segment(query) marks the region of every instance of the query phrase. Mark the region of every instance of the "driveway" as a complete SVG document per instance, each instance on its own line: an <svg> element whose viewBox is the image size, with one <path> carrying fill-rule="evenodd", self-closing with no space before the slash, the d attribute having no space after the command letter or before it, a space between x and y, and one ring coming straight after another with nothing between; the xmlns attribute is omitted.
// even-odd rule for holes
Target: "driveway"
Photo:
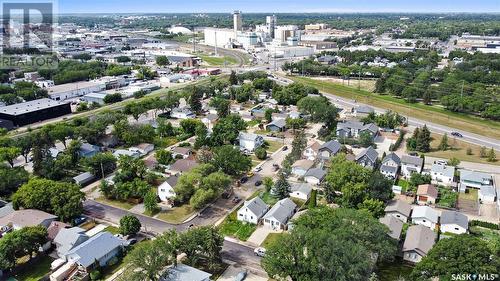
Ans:
<svg viewBox="0 0 500 281"><path fill-rule="evenodd" d="M261 245L265 239L266 239L270 232L271 233L278 233L282 231L274 231L268 227L265 227L261 225L262 226L257 227L257 228L248 239L247 242L254 244L256 247Z"/></svg>
<svg viewBox="0 0 500 281"><path fill-rule="evenodd" d="M266 277L258 276L250 271L250 272L243 266L236 264L232 265L230 265L226 270L217 280L218 281L234 281L236 277L240 272L247 271L247 275L245 279L245 281L266 281L269 279Z"/></svg>

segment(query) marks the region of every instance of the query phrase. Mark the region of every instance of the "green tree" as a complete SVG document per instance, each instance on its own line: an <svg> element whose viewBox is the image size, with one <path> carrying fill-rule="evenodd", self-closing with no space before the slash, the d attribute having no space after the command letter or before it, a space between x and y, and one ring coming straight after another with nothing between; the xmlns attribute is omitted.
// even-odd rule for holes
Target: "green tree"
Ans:
<svg viewBox="0 0 500 281"><path fill-rule="evenodd" d="M266 192L270 192L274 185L273 179L270 177L264 177L263 179L263 183L265 187Z"/></svg>
<svg viewBox="0 0 500 281"><path fill-rule="evenodd" d="M91 173L98 178L104 178L108 174L115 170L117 165L117 161L113 154L109 152L103 153L98 153L90 157L84 158L82 159L81 164L85 167L87 171Z"/></svg>
<svg viewBox="0 0 500 281"><path fill-rule="evenodd" d="M25 227L5 234L0 241L0 269L7 270L14 268L18 260L23 257L27 256L31 259L34 253L37 253L39 249L47 240L47 230L42 226L35 226L33 227Z"/></svg>
<svg viewBox="0 0 500 281"><path fill-rule="evenodd" d="M230 145L225 145L215 149L213 158L212 163L217 169L229 175L239 175L247 171L251 168L251 161L249 157L244 155L237 149Z"/></svg>
<svg viewBox="0 0 500 281"><path fill-rule="evenodd" d="M151 191L147 193L146 194L144 198L144 206L147 213L154 214L159 209L158 202L158 197L156 193Z"/></svg>
<svg viewBox="0 0 500 281"><path fill-rule="evenodd" d="M466 154L469 155L473 155L472 149L469 147L466 149Z"/></svg>
<svg viewBox="0 0 500 281"><path fill-rule="evenodd" d="M257 147L259 148L255 149L255 153L254 151L256 157L260 160L265 160L267 157L267 153L266 149L262 147Z"/></svg>
<svg viewBox="0 0 500 281"><path fill-rule="evenodd" d="M374 139L371 133L367 131L364 131L360 133L359 140L360 144L362 147L366 147L373 146L374 144Z"/></svg>
<svg viewBox="0 0 500 281"><path fill-rule="evenodd" d="M11 167L14 167L14 160L21 155L21 149L17 147L0 147L0 162L4 162L4 161L8 162Z"/></svg>
<svg viewBox="0 0 500 281"><path fill-rule="evenodd" d="M457 166L460 164L460 160L458 158L454 157L452 157L447 163L448 165L456 167Z"/></svg>
<svg viewBox="0 0 500 281"><path fill-rule="evenodd" d="M113 94L107 94L104 98L103 100L105 104L110 104L122 101L123 99L121 93L115 93Z"/></svg>
<svg viewBox="0 0 500 281"><path fill-rule="evenodd" d="M385 215L385 206L384 202L376 199L365 199L363 202L358 205L358 209L363 210L365 210L371 213L375 218L379 218Z"/></svg>
<svg viewBox="0 0 500 281"><path fill-rule="evenodd" d="M165 66L170 64L169 60L168 60L167 56L161 55L156 57L156 64L160 66Z"/></svg>
<svg viewBox="0 0 500 281"><path fill-rule="evenodd" d="M496 159L496 155L494 150L495 149L491 148L488 153L487 160L489 162L494 162L498 159Z"/></svg>
<svg viewBox="0 0 500 281"><path fill-rule="evenodd" d="M236 72L235 71L231 71L230 75L229 80L230 85L237 85L238 83L238 79L236 75Z"/></svg>
<svg viewBox="0 0 500 281"><path fill-rule="evenodd" d="M163 149L161 150L156 151L156 158L159 164L166 165L168 165L174 162L174 159L171 152Z"/></svg>
<svg viewBox="0 0 500 281"><path fill-rule="evenodd" d="M135 235L139 232L141 228L141 224L139 220L136 216L130 215L124 215L120 220L120 224L119 228L122 235L130 235L134 236Z"/></svg>
<svg viewBox="0 0 500 281"><path fill-rule="evenodd" d="M484 146L483 145L480 149L480 157L482 158L486 158L487 156L487 148Z"/></svg>
<svg viewBox="0 0 500 281"><path fill-rule="evenodd" d="M436 276L441 280L452 280L452 275L459 273L481 273L485 274L499 271L492 259L494 254L484 241L476 237L466 234L462 234L439 240L424 258L414 268L411 275L411 280L430 280Z"/></svg>
<svg viewBox="0 0 500 281"><path fill-rule="evenodd" d="M448 142L448 137L446 133L445 133L442 138L440 143L438 147L439 150L445 151L449 149L450 148Z"/></svg>
<svg viewBox="0 0 500 281"><path fill-rule="evenodd" d="M431 140L430 132L425 124L420 131L420 132L416 141L417 141L416 150L420 152L429 152L430 150L430 143L432 139Z"/></svg>
<svg viewBox="0 0 500 281"><path fill-rule="evenodd" d="M0 180L0 196L4 197L8 197L14 192L22 185L28 181L29 177L29 173L22 167L9 168L6 165L0 164L0 178L3 180Z"/></svg>
<svg viewBox="0 0 500 281"><path fill-rule="evenodd" d="M217 112L218 117L221 118L226 117L230 112L230 101L224 98L220 97L215 97L210 100L209 105L215 108Z"/></svg>
<svg viewBox="0 0 500 281"><path fill-rule="evenodd" d="M290 185L283 174L281 173L278 179L274 185L272 191L273 195L280 199L283 199L289 196L290 190Z"/></svg>
<svg viewBox="0 0 500 281"><path fill-rule="evenodd" d="M231 144L235 142L239 135L239 132L246 129L246 124L244 120L237 114L231 114L226 117L222 118L214 125L212 134L211 138L211 142L212 146L218 146L226 144Z"/></svg>

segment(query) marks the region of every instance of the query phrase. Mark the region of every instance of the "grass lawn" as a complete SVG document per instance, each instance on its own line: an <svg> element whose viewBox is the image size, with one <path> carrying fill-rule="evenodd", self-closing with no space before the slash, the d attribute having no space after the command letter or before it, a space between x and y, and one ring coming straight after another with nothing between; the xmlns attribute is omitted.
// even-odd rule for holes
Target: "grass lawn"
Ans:
<svg viewBox="0 0 500 281"><path fill-rule="evenodd" d="M104 197L100 197L95 200L97 201L104 204L110 205L115 207L124 209L128 210L135 206L134 204L124 201L120 201L116 200L108 199Z"/></svg>
<svg viewBox="0 0 500 281"><path fill-rule="evenodd" d="M25 270L22 272L14 276L14 278L20 281L37 281L39 280L48 273L50 272L50 266L53 260L52 258L48 256L44 256L39 260L35 263L32 264L29 268L29 270Z"/></svg>
<svg viewBox="0 0 500 281"><path fill-rule="evenodd" d="M279 199L275 197L269 192L264 191L260 191L258 195L259 196L260 196L263 201L270 206L274 205Z"/></svg>
<svg viewBox="0 0 500 281"><path fill-rule="evenodd" d="M261 123L260 122L259 120L254 120L250 121L246 122L246 123L248 127L253 127Z"/></svg>
<svg viewBox="0 0 500 281"><path fill-rule="evenodd" d="M225 61L226 63L226 65L233 65L238 63L236 59L232 57L228 56L220 57L204 55L198 55L203 61L210 65L215 66L223 66Z"/></svg>
<svg viewBox="0 0 500 281"><path fill-rule="evenodd" d="M266 141L269 145L266 151L269 153L267 154L271 154L273 153L280 149L283 145L283 143L278 141Z"/></svg>
<svg viewBox="0 0 500 281"><path fill-rule="evenodd" d="M113 234L114 236L114 234L118 234L120 233L120 229L117 227L111 226L109 226L105 228L104 231L107 231Z"/></svg>
<svg viewBox="0 0 500 281"><path fill-rule="evenodd" d="M228 215L219 228L222 235L226 236L230 236L238 238L239 240L246 241L256 229L256 225L242 222L237 220L237 211L233 211L232 213Z"/></svg>
<svg viewBox="0 0 500 281"><path fill-rule="evenodd" d="M316 87L320 91L351 99L378 107L395 111L403 115L428 121L435 123L452 127L493 138L500 139L500 122L492 121L469 115L452 112L436 106L430 106L419 103L411 104L405 102L404 100L387 95L381 95L372 93L368 91L354 89L349 87L340 85L326 81L319 81L314 79L303 77L299 77L291 76L290 79L303 84Z"/></svg>
<svg viewBox="0 0 500 281"><path fill-rule="evenodd" d="M477 189L473 189L469 188L465 193L459 193L459 198L463 200L467 200L476 201L478 200L478 191Z"/></svg>
<svg viewBox="0 0 500 281"><path fill-rule="evenodd" d="M153 212L145 211L143 214L147 216L153 217L159 213L160 213L160 211L162 210L158 209Z"/></svg>
<svg viewBox="0 0 500 281"><path fill-rule="evenodd" d="M267 248L277 240L282 234L283 233L269 233L265 240L262 242L260 246L266 248Z"/></svg>
<svg viewBox="0 0 500 281"><path fill-rule="evenodd" d="M390 281L396 281L399 277L403 277L407 280L410 280L409 276L413 268L413 267L403 263L401 259L396 259L391 263L386 263L378 265L378 269L376 273L378 274L379 280Z"/></svg>
<svg viewBox="0 0 500 281"><path fill-rule="evenodd" d="M400 186L402 187L402 191L401 192L403 193L407 191L409 187L409 182L403 179L398 179L398 180L395 185Z"/></svg>
<svg viewBox="0 0 500 281"><path fill-rule="evenodd" d="M479 156L481 147L476 145L471 144L460 140L452 136L448 136L448 142L452 149L444 151L438 150L437 147L439 146L442 136L438 134L431 134L432 139L431 145L432 151L425 154L428 156L441 158L450 159L454 157L462 161L473 162L495 165L500 165L500 161L492 162L488 162L486 158L482 158ZM466 155L467 148L472 148L472 155ZM500 151L496 151L496 155L500 155ZM489 151L490 147L486 149Z"/></svg>
<svg viewBox="0 0 500 281"><path fill-rule="evenodd" d="M162 211L158 214L157 218L165 221L169 223L178 224L179 224L183 222L191 216L193 215L194 211L192 207L188 204L184 204L184 205L176 207L174 207L166 211Z"/></svg>

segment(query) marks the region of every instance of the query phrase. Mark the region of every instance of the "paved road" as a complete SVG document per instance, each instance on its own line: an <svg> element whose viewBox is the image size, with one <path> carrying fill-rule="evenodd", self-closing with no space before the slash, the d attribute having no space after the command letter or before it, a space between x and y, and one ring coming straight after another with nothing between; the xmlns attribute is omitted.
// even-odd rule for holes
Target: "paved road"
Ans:
<svg viewBox="0 0 500 281"><path fill-rule="evenodd" d="M410 116L407 123L411 126L416 126L420 127L426 124L430 131L440 134L447 133L451 138L451 132L457 132L461 133L464 137L458 139L463 141L481 146L492 147L500 152L500 140L495 139L486 137L455 128L433 123L426 121L414 118ZM366 105L352 100L339 97L329 93L322 92L322 94L330 99L334 103L339 106L344 107L356 107L362 105ZM289 84L293 82L292 80L281 77L277 81L282 84ZM385 112L387 110L368 105L374 108L376 112L381 113Z"/></svg>
<svg viewBox="0 0 500 281"><path fill-rule="evenodd" d="M267 275L260 265L261 258L257 256L253 253L254 248L227 240L225 240L223 245L223 249L221 253L224 259L234 262L240 265L254 274L261 276L267 277Z"/></svg>

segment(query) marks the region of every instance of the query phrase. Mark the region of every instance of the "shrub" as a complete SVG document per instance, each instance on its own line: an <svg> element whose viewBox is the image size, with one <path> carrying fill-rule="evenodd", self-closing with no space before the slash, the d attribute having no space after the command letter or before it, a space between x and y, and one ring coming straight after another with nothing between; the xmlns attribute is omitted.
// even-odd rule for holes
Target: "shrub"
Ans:
<svg viewBox="0 0 500 281"><path fill-rule="evenodd" d="M500 225L495 223L486 222L484 221L473 220L469 222L470 227L471 226L478 226L494 230L498 230L500 229Z"/></svg>
<svg viewBox="0 0 500 281"><path fill-rule="evenodd" d="M263 160L267 158L267 153L265 149L261 147L260 147L255 150L255 155L259 160Z"/></svg>
<svg viewBox="0 0 500 281"><path fill-rule="evenodd" d="M396 151L400 146L404 139L404 136L406 132L403 130L401 130L399 135L398 138L395 143L390 145L389 150L392 151Z"/></svg>

